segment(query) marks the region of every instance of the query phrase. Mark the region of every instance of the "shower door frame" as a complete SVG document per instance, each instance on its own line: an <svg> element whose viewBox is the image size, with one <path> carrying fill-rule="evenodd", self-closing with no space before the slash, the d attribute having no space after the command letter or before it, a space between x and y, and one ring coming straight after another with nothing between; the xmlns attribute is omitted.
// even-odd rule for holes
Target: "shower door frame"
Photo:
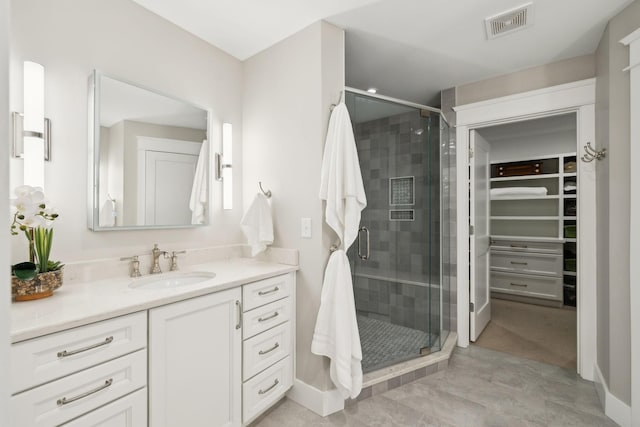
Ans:
<svg viewBox="0 0 640 427"><path fill-rule="evenodd" d="M568 113L575 113L577 118L577 148L595 140L595 78L565 84L455 107L457 121L456 132L458 184L457 189L457 270L458 284L457 288L458 346L467 348L470 344L469 329L470 322L469 261L469 189L468 185L469 151L469 136L471 130L500 124L504 124ZM596 313L596 244L595 195L595 165L581 163L583 173L578 174L580 196L578 214L580 250L579 254L578 273L580 290L577 294L577 371L583 379L593 381L596 364L596 320L592 313Z"/></svg>

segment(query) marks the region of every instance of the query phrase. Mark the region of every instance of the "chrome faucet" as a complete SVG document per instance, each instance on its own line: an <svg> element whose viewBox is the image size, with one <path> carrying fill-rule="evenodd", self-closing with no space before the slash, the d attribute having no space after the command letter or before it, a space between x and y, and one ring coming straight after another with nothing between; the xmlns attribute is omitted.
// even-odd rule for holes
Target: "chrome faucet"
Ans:
<svg viewBox="0 0 640 427"><path fill-rule="evenodd" d="M139 268L140 266L140 262L137 255L136 256L119 258L122 261L131 261L130 266L130 277L135 278L140 277L141 275Z"/></svg>
<svg viewBox="0 0 640 427"><path fill-rule="evenodd" d="M162 273L162 271L159 264L159 257L164 254L164 258L167 259L169 255L168 252L160 250L158 247L158 244L154 244L154 247L152 252L153 256L153 266L151 272L151 274L155 274Z"/></svg>
<svg viewBox="0 0 640 427"><path fill-rule="evenodd" d="M177 262L178 258L178 254L185 254L187 250L182 250L184 251L173 251L171 256L171 260L170 271L175 271L179 270L179 268Z"/></svg>

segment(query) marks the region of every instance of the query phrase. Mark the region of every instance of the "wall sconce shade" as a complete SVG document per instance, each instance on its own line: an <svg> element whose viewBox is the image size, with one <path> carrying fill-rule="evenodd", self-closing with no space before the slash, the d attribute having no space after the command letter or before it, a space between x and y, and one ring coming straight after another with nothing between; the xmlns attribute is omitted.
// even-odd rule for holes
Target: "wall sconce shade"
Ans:
<svg viewBox="0 0 640 427"><path fill-rule="evenodd" d="M23 91L24 115L13 113L14 137L14 157L22 157L24 161L24 184L44 188L44 161L50 159L50 120L45 123L44 112L44 66L25 60L24 65Z"/></svg>
<svg viewBox="0 0 640 427"><path fill-rule="evenodd" d="M223 209L228 210L232 209L233 205L233 191L232 162L233 140L232 124L228 123L223 123L222 128L222 153L215 153L215 179L223 182Z"/></svg>

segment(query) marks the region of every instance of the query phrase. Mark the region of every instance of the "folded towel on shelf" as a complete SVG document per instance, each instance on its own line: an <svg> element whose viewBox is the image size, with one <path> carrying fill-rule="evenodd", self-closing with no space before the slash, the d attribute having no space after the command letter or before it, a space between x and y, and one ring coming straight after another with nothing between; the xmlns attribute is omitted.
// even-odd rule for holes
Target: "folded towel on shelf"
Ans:
<svg viewBox="0 0 640 427"><path fill-rule="evenodd" d="M266 249L267 246L272 244L274 239L273 230L273 223L270 205L266 196L258 192L252 203L244 215L241 221L241 227L251 246L251 255L255 256Z"/></svg>
<svg viewBox="0 0 640 427"><path fill-rule="evenodd" d="M189 207L192 212L191 224L204 224L206 217L206 208L208 201L208 187L207 182L208 176L207 172L208 162L208 144L207 140L204 140L201 146L199 156L197 161L189 204Z"/></svg>
<svg viewBox="0 0 640 427"><path fill-rule="evenodd" d="M491 199L496 198L511 196L542 196L547 195L548 191L546 187L507 187L505 188L494 188L490 190Z"/></svg>

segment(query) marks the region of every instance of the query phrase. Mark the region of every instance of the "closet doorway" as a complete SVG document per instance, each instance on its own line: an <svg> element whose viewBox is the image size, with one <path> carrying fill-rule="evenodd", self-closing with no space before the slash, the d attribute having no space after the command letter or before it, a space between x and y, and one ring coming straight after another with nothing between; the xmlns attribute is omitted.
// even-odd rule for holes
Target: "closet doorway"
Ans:
<svg viewBox="0 0 640 427"><path fill-rule="evenodd" d="M565 256L565 243L576 243L575 266L576 369L583 379L593 380L596 352L596 279L595 162L587 163L580 160L584 146L588 143L595 145L595 78L571 83L456 107L457 171L469 171L469 180L461 176L457 184L457 270L458 282L457 293L458 345L465 347L481 336L483 322L487 319L495 319L493 311L501 304L521 304L520 308L572 310L564 307L566 280L568 302L571 298L570 279L573 268L571 255ZM491 129L500 126L535 124L536 120L556 120L560 122L573 116L573 146L544 153L525 151L541 147L529 142L515 159L496 141L493 148L489 142L488 161L483 169L471 169L474 154L471 150L472 138L491 138ZM504 195L512 190L494 191L494 195L501 193L506 200L491 202L491 190L520 186L512 183L519 180L547 180L546 194L538 194L539 199L516 201L517 194ZM565 214L565 201L573 199L569 185L565 194L565 181L576 178L575 215ZM476 240L472 238L479 225L488 229L487 261L481 262L483 236ZM522 173L522 168L534 168L529 175L540 174L546 176L538 178L497 175L496 167L505 163L507 175ZM537 286L508 280L515 274L538 279ZM506 291L519 287L536 289L530 295ZM530 237L525 247L516 248L515 237ZM491 159L491 149L497 148L505 157ZM531 261L535 255L536 262L518 259L526 250ZM535 160L542 160L540 173L535 171ZM541 185L527 185L534 194ZM515 271L510 267L528 267L528 271ZM547 305L529 303L546 299ZM491 252L498 252L496 259L491 261ZM492 287L496 302L492 308ZM476 261L485 268L476 269ZM470 191L484 186L484 191ZM575 160L576 172L571 171ZM549 316L545 313L536 317Z"/></svg>
<svg viewBox="0 0 640 427"><path fill-rule="evenodd" d="M470 339L478 346L570 369L577 370L577 329L576 314L577 256L579 245L577 238L577 113L562 114L471 130L470 213L474 227L470 236L471 262L471 299L475 306L471 319Z"/></svg>

